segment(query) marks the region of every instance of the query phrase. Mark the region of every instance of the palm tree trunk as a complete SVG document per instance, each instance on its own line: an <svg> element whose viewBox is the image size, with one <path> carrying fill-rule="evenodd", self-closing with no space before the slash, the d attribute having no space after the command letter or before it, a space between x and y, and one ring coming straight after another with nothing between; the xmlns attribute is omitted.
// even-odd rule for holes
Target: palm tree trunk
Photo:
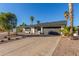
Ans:
<svg viewBox="0 0 79 59"><path fill-rule="evenodd" d="M73 36L73 7L72 3L69 3L69 10L70 22L70 35Z"/></svg>
<svg viewBox="0 0 79 59"><path fill-rule="evenodd" d="M33 21L31 21L31 25L33 25Z"/></svg>
<svg viewBox="0 0 79 59"><path fill-rule="evenodd" d="M66 27L67 25L67 18L66 20Z"/></svg>

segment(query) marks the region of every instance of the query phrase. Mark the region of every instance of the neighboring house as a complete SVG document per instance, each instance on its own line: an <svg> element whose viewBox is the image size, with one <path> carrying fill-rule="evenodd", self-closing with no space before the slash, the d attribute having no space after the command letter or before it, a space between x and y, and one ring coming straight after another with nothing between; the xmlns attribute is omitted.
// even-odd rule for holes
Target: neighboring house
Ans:
<svg viewBox="0 0 79 59"><path fill-rule="evenodd" d="M64 26L66 26L66 21L58 21L54 22L49 22L43 23L32 25L33 26L28 25L25 30L26 33L37 34L52 35L57 35L62 34L58 31L62 29L63 29Z"/></svg>

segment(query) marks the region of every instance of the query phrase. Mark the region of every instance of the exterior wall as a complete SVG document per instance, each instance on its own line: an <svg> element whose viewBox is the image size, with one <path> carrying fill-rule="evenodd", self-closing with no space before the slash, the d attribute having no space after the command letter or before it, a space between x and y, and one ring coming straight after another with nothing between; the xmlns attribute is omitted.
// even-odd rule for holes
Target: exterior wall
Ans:
<svg viewBox="0 0 79 59"><path fill-rule="evenodd" d="M49 27L48 28L46 27L40 27L40 28L39 32L37 28L32 28L34 27L31 28L30 33L28 32L30 31L27 31L29 34L38 34L51 35L55 35L58 34L56 35L61 34L63 33L59 32L59 30L63 29L63 25L62 27L51 27L53 28ZM52 34L49 34L49 32L52 32ZM54 33L55 33L56 34L54 34Z"/></svg>
<svg viewBox="0 0 79 59"><path fill-rule="evenodd" d="M50 31L56 32L60 34L59 30L62 28L44 28L44 34L47 35L48 35Z"/></svg>
<svg viewBox="0 0 79 59"><path fill-rule="evenodd" d="M42 26L41 29L41 34L43 34L43 30L44 31Z"/></svg>
<svg viewBox="0 0 79 59"><path fill-rule="evenodd" d="M31 33L33 33L33 28L31 28Z"/></svg>
<svg viewBox="0 0 79 59"><path fill-rule="evenodd" d="M32 27L31 29L31 33L34 34L35 34L35 28Z"/></svg>
<svg viewBox="0 0 79 59"><path fill-rule="evenodd" d="M25 28L23 28L23 32L25 32Z"/></svg>
<svg viewBox="0 0 79 59"><path fill-rule="evenodd" d="M14 27L12 32L16 32L16 27L15 29Z"/></svg>

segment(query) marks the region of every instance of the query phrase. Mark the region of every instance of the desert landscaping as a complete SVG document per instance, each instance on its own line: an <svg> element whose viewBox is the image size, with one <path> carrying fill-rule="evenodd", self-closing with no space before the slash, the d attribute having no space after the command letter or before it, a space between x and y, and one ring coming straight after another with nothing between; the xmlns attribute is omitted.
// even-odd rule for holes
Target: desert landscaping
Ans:
<svg viewBox="0 0 79 59"><path fill-rule="evenodd" d="M8 40L8 42L4 42L0 43L0 56L78 56L79 54L79 40L72 40L68 37L54 36L44 36L46 37L42 36L36 36L38 37L32 36L30 36L32 37L26 36L28 37L22 38L18 40L15 39L15 40L9 42ZM0 34L1 35L2 35L4 34Z"/></svg>
<svg viewBox="0 0 79 59"><path fill-rule="evenodd" d="M45 3L47 4L34 4L28 3L30 4L5 4L1 5L0 3L0 6L3 6L4 9L2 9L2 11L5 10L3 11L5 12L0 12L0 56L79 56L79 26L78 17L77 13L79 12L74 13L73 9L74 9L77 11L79 11L79 9L75 9L76 8L78 8L78 7L74 5L77 5L73 3L56 4L50 3L52 4ZM73 4L75 7L75 8L73 8ZM39 12L41 9L41 13ZM9 10L6 9L10 8L9 9ZM6 7L7 6L9 7ZM14 12L15 11L17 12ZM57 19L59 20L56 20Z"/></svg>
<svg viewBox="0 0 79 59"><path fill-rule="evenodd" d="M58 44L60 36L50 36L46 37L27 37L19 40L15 40L10 42L7 42L0 44L0 55L3 56L47 56L45 55L50 56L51 56L55 49Z"/></svg>
<svg viewBox="0 0 79 59"><path fill-rule="evenodd" d="M53 56L79 56L79 40L71 40L67 37L63 38L61 38L60 41L53 54Z"/></svg>

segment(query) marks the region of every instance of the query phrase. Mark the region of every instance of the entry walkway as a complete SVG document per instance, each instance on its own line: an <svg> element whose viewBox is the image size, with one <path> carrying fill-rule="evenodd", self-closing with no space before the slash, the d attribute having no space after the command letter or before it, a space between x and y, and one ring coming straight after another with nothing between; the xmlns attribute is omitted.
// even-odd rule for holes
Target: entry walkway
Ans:
<svg viewBox="0 0 79 59"><path fill-rule="evenodd" d="M53 52L57 45L59 41L59 36L54 36L52 37L28 37L24 39L14 41L2 44L0 44L0 55L3 56L9 56L7 55L14 56L41 56L42 55L43 56L48 55L48 56L52 55Z"/></svg>

